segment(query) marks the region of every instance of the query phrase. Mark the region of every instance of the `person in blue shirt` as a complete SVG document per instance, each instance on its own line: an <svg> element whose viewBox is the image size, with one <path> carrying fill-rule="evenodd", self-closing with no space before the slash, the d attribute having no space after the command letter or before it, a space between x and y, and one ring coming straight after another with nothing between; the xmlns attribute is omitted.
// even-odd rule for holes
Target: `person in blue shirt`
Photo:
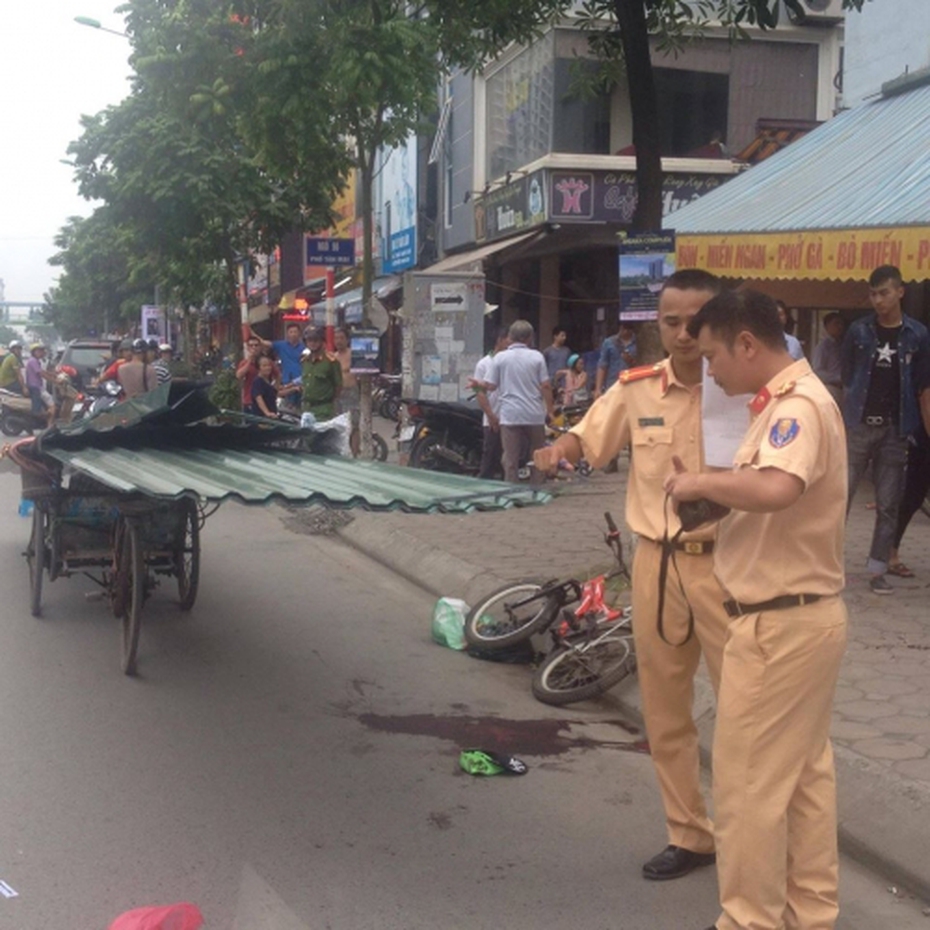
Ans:
<svg viewBox="0 0 930 930"><path fill-rule="evenodd" d="M598 397L607 389L616 383L621 371L634 367L637 363L637 348L635 334L633 328L629 323L621 322L617 333L605 339L602 345L595 381L594 398Z"/></svg>
<svg viewBox="0 0 930 930"><path fill-rule="evenodd" d="M301 326L295 322L287 323L285 331L285 339L272 341L262 339L250 330L250 338L260 338L264 351L273 350L280 364L281 376L281 383L286 386L300 380L302 376L301 355L305 348L301 340Z"/></svg>
<svg viewBox="0 0 930 930"><path fill-rule="evenodd" d="M799 360L805 357L802 345L798 338L789 331L794 328L794 321L786 305L783 301L777 300L775 302L778 309L778 313L779 319L784 330L784 336L787 349L792 359Z"/></svg>

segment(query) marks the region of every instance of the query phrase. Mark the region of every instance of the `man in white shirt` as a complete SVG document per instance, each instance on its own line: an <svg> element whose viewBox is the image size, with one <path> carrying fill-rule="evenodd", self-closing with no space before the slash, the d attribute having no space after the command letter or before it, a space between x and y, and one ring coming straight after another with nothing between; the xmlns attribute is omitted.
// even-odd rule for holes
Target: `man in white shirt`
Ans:
<svg viewBox="0 0 930 930"><path fill-rule="evenodd" d="M532 460L533 452L545 445L545 418L554 416L553 394L546 363L542 353L532 347L534 333L532 325L524 320L517 320L509 329L510 344L506 350L494 356L486 383L488 391L499 391L499 416L503 454L504 479L509 482L517 482L519 471Z"/></svg>
<svg viewBox="0 0 930 930"><path fill-rule="evenodd" d="M509 332L507 328L501 328L497 332L494 348L479 361L475 369L474 380L476 382L477 400L484 413L483 420L483 441L481 465L478 477L482 479L492 479L500 477L502 452L499 412L500 406L500 392L488 392L483 386L488 380L494 357L507 348L510 342Z"/></svg>

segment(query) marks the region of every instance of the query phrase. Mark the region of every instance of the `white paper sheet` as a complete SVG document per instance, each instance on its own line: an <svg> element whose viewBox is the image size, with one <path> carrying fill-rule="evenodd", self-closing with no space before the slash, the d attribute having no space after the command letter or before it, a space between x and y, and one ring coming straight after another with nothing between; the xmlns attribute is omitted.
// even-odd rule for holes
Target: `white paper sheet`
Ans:
<svg viewBox="0 0 930 930"><path fill-rule="evenodd" d="M705 360L702 384L702 424L705 464L710 467L731 468L737 451L750 424L748 404L752 400L752 395L727 396L721 388L707 375L707 364Z"/></svg>

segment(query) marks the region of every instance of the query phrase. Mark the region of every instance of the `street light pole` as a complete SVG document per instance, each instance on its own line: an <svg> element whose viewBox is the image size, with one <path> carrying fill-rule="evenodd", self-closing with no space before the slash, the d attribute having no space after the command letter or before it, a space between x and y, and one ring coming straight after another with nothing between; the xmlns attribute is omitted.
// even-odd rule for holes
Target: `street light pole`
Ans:
<svg viewBox="0 0 930 930"><path fill-rule="evenodd" d="M90 17L82 16L77 16L73 18L76 23L126 38L130 37L128 33L115 30L103 26L100 21Z"/></svg>

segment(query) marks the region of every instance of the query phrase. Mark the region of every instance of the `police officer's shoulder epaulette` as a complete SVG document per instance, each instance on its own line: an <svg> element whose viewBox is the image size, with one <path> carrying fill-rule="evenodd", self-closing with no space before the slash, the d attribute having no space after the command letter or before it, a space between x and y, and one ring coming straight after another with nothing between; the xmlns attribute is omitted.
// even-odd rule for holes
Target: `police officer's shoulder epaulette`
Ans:
<svg viewBox="0 0 930 930"><path fill-rule="evenodd" d="M623 370L619 376L620 383L625 384L641 380L647 378L659 376L662 372L664 367L661 362L651 365L641 366L636 368Z"/></svg>
<svg viewBox="0 0 930 930"><path fill-rule="evenodd" d="M773 395L776 399L790 394L796 386L796 381L788 381L777 389Z"/></svg>

